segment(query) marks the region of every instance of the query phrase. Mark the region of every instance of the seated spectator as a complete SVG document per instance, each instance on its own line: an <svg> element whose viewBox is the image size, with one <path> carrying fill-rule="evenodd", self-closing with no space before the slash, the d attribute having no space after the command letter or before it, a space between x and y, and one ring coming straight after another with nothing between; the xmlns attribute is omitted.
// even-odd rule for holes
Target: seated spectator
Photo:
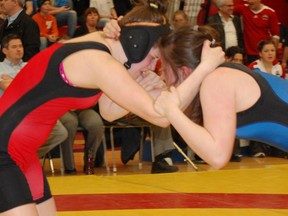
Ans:
<svg viewBox="0 0 288 216"><path fill-rule="evenodd" d="M259 52L259 59L251 63L248 67L254 70L257 69L263 72L269 73L275 75L285 78L286 74L284 69L281 65L276 58L276 54L277 50L276 44L273 39L267 39L260 41L257 47L257 48Z"/></svg>
<svg viewBox="0 0 288 216"><path fill-rule="evenodd" d="M87 9L86 10L84 14L84 22L75 32L73 37L78 37L86 34L89 33L97 31L97 25L99 21L100 17L98 12L96 8L92 7L91 7Z"/></svg>
<svg viewBox="0 0 288 216"><path fill-rule="evenodd" d="M266 39L261 41L260 41L257 47L257 48L259 52L259 59L251 63L248 67L252 69L253 70L259 70L263 72L268 73L285 78L286 73L285 75L283 68L276 58L276 51L277 49L276 44L273 39ZM255 157L265 157L267 154L268 150L270 147L266 144L254 141L250 142L251 154Z"/></svg>
<svg viewBox="0 0 288 216"><path fill-rule="evenodd" d="M40 50L42 50L46 48L57 41L59 34L56 20L54 16L50 14L49 15L50 0L39 0L38 3L39 9L38 7L39 12L37 13L32 17L37 24L38 24L40 31L40 39L41 43Z"/></svg>
<svg viewBox="0 0 288 216"><path fill-rule="evenodd" d="M1 4L3 7L3 11L6 16L7 14L7 19L1 27L0 30L0 41L2 41L5 36L9 34L15 34L20 36L24 47L24 52L23 61L27 61L39 52L40 46L40 37L39 28L37 24L31 17L27 15L23 9L24 5L24 0L19 0L17 1L13 1L13 3L10 1L2 1ZM0 55L0 61L4 60L5 56L1 50Z"/></svg>
<svg viewBox="0 0 288 216"><path fill-rule="evenodd" d="M20 36L11 34L3 38L1 46L2 50L5 55L5 58L3 62L0 62L0 97L8 87L13 80L21 69L26 65L26 62L23 62L22 58L24 53L22 42ZM46 142L38 151L38 157L42 157L54 148L64 141L67 137L67 131L59 120L56 124L50 134Z"/></svg>
<svg viewBox="0 0 288 216"><path fill-rule="evenodd" d="M98 11L100 15L100 20L98 24L99 29L100 28L103 28L107 22L111 20L112 19L117 19L117 15L116 11L114 7L113 0L90 0L90 7L95 7Z"/></svg>
<svg viewBox="0 0 288 216"><path fill-rule="evenodd" d="M54 15L57 21L57 26L59 27L66 26L68 27L67 31L67 35L71 38L72 38L76 29L77 25L77 12L72 9L73 7L72 2L68 2L68 0L57 0L54 5L50 6L49 13L52 15Z"/></svg>
<svg viewBox="0 0 288 216"><path fill-rule="evenodd" d="M184 25L189 23L189 20L187 14L185 14L185 12L181 10L176 10L178 11L175 11L172 17L172 28L175 29L180 27Z"/></svg>
<svg viewBox="0 0 288 216"><path fill-rule="evenodd" d="M81 126L84 130L85 143L84 152L84 165L83 170L87 175L94 174L94 164L96 153L101 143L104 132L103 122L101 117L96 111L92 109L77 110L68 112L60 118L61 123L64 125L68 132L68 138L61 144L63 152L63 160L66 174L75 174L76 172L74 158L73 150L73 146L76 134L79 126Z"/></svg>
<svg viewBox="0 0 288 216"><path fill-rule="evenodd" d="M244 64L245 54L244 50L241 48L237 46L232 46L227 49L225 53L225 57L227 62L231 62L240 64Z"/></svg>

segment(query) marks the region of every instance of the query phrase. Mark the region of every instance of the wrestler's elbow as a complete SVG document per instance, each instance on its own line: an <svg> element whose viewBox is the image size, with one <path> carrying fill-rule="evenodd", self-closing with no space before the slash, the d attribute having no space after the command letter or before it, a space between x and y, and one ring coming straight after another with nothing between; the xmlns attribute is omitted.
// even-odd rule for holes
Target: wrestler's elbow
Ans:
<svg viewBox="0 0 288 216"><path fill-rule="evenodd" d="M229 156L226 154L220 154L222 155L215 156L210 159L208 163L215 169L219 170L220 169L224 168L226 165L230 160L231 156Z"/></svg>

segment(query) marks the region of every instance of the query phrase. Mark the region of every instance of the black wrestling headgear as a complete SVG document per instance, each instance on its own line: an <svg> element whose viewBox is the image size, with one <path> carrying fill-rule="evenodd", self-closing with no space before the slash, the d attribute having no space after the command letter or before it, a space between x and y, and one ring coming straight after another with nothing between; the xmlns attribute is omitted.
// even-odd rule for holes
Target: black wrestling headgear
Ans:
<svg viewBox="0 0 288 216"><path fill-rule="evenodd" d="M170 31L170 27L169 24L165 24L167 25L151 26L122 26L121 29L120 41L121 43L128 60L124 65L128 70L130 68L132 63L137 63L141 61L146 57L150 50L158 39L163 35L168 33Z"/></svg>

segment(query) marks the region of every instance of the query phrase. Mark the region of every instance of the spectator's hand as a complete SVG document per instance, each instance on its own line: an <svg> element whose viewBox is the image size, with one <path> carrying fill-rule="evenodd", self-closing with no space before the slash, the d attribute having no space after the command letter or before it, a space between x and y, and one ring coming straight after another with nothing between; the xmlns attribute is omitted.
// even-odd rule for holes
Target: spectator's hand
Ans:
<svg viewBox="0 0 288 216"><path fill-rule="evenodd" d="M0 87L3 91L4 90L7 88L8 88L8 87L13 80L13 78L12 78L8 75L6 74L4 74L0 76Z"/></svg>
<svg viewBox="0 0 288 216"><path fill-rule="evenodd" d="M155 110L161 115L165 117L168 114L166 113L172 112L173 114L173 110L180 109L180 99L177 91L175 87L172 86L169 90L170 91L162 91L160 95L156 100L154 106Z"/></svg>
<svg viewBox="0 0 288 216"><path fill-rule="evenodd" d="M56 36L52 35L48 35L48 40L53 43L56 42L57 38Z"/></svg>
<svg viewBox="0 0 288 216"><path fill-rule="evenodd" d="M117 20L114 20L114 19L108 22L103 29L103 31L106 37L111 38L116 40L118 39L120 35L121 29L118 23L118 21L119 21L124 17L120 16Z"/></svg>
<svg viewBox="0 0 288 216"><path fill-rule="evenodd" d="M286 72L287 65L287 62L286 61L282 61L282 66Z"/></svg>
<svg viewBox="0 0 288 216"><path fill-rule="evenodd" d="M66 11L70 10L70 7L66 6L63 6L61 7L60 8L61 11Z"/></svg>

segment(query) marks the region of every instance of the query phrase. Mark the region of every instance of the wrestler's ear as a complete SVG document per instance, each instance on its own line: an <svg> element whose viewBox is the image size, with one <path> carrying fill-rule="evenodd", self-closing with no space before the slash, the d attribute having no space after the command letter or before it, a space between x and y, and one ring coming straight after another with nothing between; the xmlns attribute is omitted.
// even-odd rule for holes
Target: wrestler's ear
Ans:
<svg viewBox="0 0 288 216"><path fill-rule="evenodd" d="M186 66L183 66L179 68L182 70L180 70L181 72L181 76L184 81L192 72L192 69Z"/></svg>

